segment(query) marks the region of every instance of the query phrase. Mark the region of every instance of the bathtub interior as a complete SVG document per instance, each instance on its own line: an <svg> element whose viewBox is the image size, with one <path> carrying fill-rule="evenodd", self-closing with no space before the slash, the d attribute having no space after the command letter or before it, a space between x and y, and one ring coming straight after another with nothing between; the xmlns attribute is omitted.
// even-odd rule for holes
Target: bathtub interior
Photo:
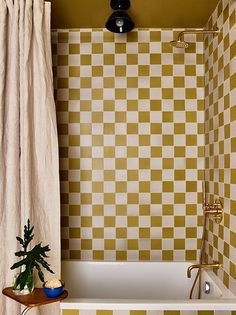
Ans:
<svg viewBox="0 0 236 315"><path fill-rule="evenodd" d="M188 300L191 287L197 271L193 270L191 279L187 278L186 270L191 263L181 262L146 262L142 263L138 262L92 262L62 261L62 278L65 280L67 289L69 293L69 298L92 299L110 299L165 300ZM234 296L223 284L212 271L204 271L202 277L202 290L205 282L210 283L210 293L206 294L202 291L202 299L212 299L233 298ZM194 298L196 298L197 291L195 290Z"/></svg>

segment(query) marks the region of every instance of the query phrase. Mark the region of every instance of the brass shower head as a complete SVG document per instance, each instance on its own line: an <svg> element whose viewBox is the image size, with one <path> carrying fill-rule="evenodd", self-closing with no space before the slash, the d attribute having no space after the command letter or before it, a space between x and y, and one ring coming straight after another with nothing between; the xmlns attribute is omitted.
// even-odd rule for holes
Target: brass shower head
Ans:
<svg viewBox="0 0 236 315"><path fill-rule="evenodd" d="M183 37L187 34L213 34L214 36L219 34L220 30L217 28L212 30L208 29L201 29L189 30L185 30L179 33L178 38L177 40L174 40L170 42L170 45L177 48L188 48L189 44L188 42L184 41Z"/></svg>

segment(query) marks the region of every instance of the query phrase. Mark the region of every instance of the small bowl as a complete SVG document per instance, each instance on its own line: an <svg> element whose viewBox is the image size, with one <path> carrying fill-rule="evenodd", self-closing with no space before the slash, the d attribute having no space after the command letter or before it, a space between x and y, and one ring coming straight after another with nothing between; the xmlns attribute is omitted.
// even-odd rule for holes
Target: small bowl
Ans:
<svg viewBox="0 0 236 315"><path fill-rule="evenodd" d="M44 286L43 287L44 293L45 293L47 297L52 298L56 298L62 294L64 290L64 285L61 286L56 288L48 288Z"/></svg>

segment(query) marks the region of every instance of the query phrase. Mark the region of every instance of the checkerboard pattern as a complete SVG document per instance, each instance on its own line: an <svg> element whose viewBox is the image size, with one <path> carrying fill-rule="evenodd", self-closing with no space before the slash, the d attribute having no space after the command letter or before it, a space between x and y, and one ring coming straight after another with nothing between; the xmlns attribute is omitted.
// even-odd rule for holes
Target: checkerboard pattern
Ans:
<svg viewBox="0 0 236 315"><path fill-rule="evenodd" d="M115 311L109 310L64 310L61 315L236 315L236 311L184 311L149 311L133 310L135 311L129 310L121 311L113 310Z"/></svg>
<svg viewBox="0 0 236 315"><path fill-rule="evenodd" d="M206 132L205 145L206 159L206 177L207 199L213 201L216 197L220 197L224 207L224 219L219 226L209 219L207 229L207 250L206 261L218 260L222 263L223 268L217 272L225 285L236 293L236 286L235 282L236 278L236 1L220 1L216 9L210 18L207 27L213 27L218 26L221 32L219 36L214 38L207 37L205 41L205 64L206 74L205 79L206 103L206 121L205 126Z"/></svg>
<svg viewBox="0 0 236 315"><path fill-rule="evenodd" d="M114 34L102 29L85 29L81 30L57 30L52 32L55 91L59 131L62 219L62 258L93 260L160 260L197 260L202 232L201 181L204 177L204 81L203 42L201 36L191 36L186 39L193 43L185 50L173 48L168 43L176 37L180 30L139 29L127 34Z"/></svg>

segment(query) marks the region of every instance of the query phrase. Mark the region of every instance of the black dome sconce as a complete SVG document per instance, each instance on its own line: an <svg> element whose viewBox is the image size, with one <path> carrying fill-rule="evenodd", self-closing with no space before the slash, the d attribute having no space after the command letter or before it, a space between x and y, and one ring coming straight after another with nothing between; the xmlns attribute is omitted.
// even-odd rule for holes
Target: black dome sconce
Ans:
<svg viewBox="0 0 236 315"><path fill-rule="evenodd" d="M128 0L111 0L110 5L113 10L116 10L111 15L105 25L108 30L115 33L125 33L130 31L135 27L134 23L129 16L125 11L126 10L130 7L130 1Z"/></svg>

